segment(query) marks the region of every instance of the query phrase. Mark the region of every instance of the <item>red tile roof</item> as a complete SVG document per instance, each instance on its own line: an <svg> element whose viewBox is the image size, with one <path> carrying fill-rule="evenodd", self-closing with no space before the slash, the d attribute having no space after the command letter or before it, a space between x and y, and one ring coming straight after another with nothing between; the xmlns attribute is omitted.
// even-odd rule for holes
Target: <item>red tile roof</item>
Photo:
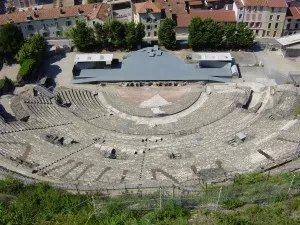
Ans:
<svg viewBox="0 0 300 225"><path fill-rule="evenodd" d="M238 7L247 6L257 6L274 7L283 8L287 7L287 5L286 0L235 0L235 2Z"/></svg>
<svg viewBox="0 0 300 225"><path fill-rule="evenodd" d="M0 15L0 25L2 25L11 22L16 23L20 23L30 21L44 20L60 18L73 17L82 15L88 17L89 21L90 20L97 18L105 20L109 17L108 12L109 5L101 3L103 4L88 4L75 6L71 7L53 8L38 9L36 10L30 8L26 11L15 12L3 15ZM28 15L32 19L27 20Z"/></svg>
<svg viewBox="0 0 300 225"><path fill-rule="evenodd" d="M188 14L178 15L177 20L177 27L188 27L192 18L197 17L198 17L202 19L210 18L218 22L236 22L235 12L231 10L193 10Z"/></svg>
<svg viewBox="0 0 300 225"><path fill-rule="evenodd" d="M152 13L160 13L162 8L160 3L153 2L149 0L148 1L141 3L136 3L135 5L135 9L136 13L147 13L147 10L150 9Z"/></svg>
<svg viewBox="0 0 300 225"><path fill-rule="evenodd" d="M288 10L286 18L291 19L300 19L300 7L290 7Z"/></svg>

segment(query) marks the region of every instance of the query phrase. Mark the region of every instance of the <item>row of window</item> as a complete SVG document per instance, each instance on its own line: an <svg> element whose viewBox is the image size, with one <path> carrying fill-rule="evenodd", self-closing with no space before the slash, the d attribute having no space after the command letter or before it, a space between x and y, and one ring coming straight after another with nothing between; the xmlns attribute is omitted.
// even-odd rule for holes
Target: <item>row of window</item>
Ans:
<svg viewBox="0 0 300 225"><path fill-rule="evenodd" d="M263 31L262 37L266 37L264 36L268 37L272 37L270 36L276 37L277 35L277 31L272 31L274 32L270 31Z"/></svg>
<svg viewBox="0 0 300 225"><path fill-rule="evenodd" d="M152 25L147 25L146 28L147 30L151 30L153 27L153 29L157 29L159 27L157 25L151 26Z"/></svg>
<svg viewBox="0 0 300 225"><path fill-rule="evenodd" d="M156 17L155 19L148 18L147 17L146 22L150 23L151 22L157 22L157 21Z"/></svg>
<svg viewBox="0 0 300 225"><path fill-rule="evenodd" d="M262 20L262 14L246 14L246 16L245 20L248 21L251 19L251 20L255 20L260 21ZM273 21L274 19L274 15L270 15L269 20ZM277 15L276 18L277 21L280 21L281 17L280 15ZM241 20L243 16L243 14L239 14L239 19Z"/></svg>
<svg viewBox="0 0 300 225"><path fill-rule="evenodd" d="M265 7L261 6L260 7L254 6L255 7L248 6L247 8L246 6L246 11L251 12L249 11L255 12L259 11L263 11L263 8ZM282 12L282 8L277 8L277 12ZM271 12L275 12L275 8L273 6L271 9ZM244 8L242 7L240 8L241 12Z"/></svg>
<svg viewBox="0 0 300 225"><path fill-rule="evenodd" d="M300 23L296 23L294 27L295 28L291 28L291 24L287 24L287 29L296 29L300 28Z"/></svg>
<svg viewBox="0 0 300 225"><path fill-rule="evenodd" d="M34 26L32 24L28 24L30 25L27 25L27 29L30 30L34 30ZM53 24L47 25L49 24L42 24L44 30L45 29L47 28L45 27L51 26L52 28ZM72 26L72 21L66 21L66 26ZM59 24L60 23L56 22L54 23L56 28L59 28ZM76 22L78 21L77 19Z"/></svg>
<svg viewBox="0 0 300 225"><path fill-rule="evenodd" d="M147 37L151 37L151 32L147 32ZM156 37L157 35L157 31L154 31L154 35L152 36Z"/></svg>

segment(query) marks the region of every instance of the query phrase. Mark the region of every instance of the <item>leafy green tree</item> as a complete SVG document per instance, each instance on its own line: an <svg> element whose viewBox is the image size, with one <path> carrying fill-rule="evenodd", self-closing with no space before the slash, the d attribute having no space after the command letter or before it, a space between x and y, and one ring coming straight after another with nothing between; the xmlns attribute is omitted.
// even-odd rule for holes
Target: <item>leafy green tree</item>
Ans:
<svg viewBox="0 0 300 225"><path fill-rule="evenodd" d="M125 43L126 43L125 39L126 33L126 29L124 24L119 21L115 20L114 20L109 23L109 35L110 41L113 47L118 48L123 48Z"/></svg>
<svg viewBox="0 0 300 225"><path fill-rule="evenodd" d="M202 19L195 17L197 18L193 18L189 26L189 44L192 48L194 50L199 50L204 48L207 49L217 49L221 47L222 47L222 43L224 38L224 25L211 19L206 19L202 20Z"/></svg>
<svg viewBox="0 0 300 225"><path fill-rule="evenodd" d="M141 45L143 43L143 39L145 36L145 25L141 23L138 23L136 26L136 37L137 45Z"/></svg>
<svg viewBox="0 0 300 225"><path fill-rule="evenodd" d="M24 39L21 30L13 24L7 24L2 26L2 28L0 32L0 53L3 58L8 59L12 59L17 53L21 47L24 41Z"/></svg>
<svg viewBox="0 0 300 225"><path fill-rule="evenodd" d="M80 52L81 51L88 51L92 50L95 45L95 37L93 28L89 27L88 27L86 23L82 21L78 21L76 24L76 26L70 30L70 35L72 39L74 44Z"/></svg>
<svg viewBox="0 0 300 225"><path fill-rule="evenodd" d="M202 28L204 23L203 22L201 18L197 17L196 17L192 19L188 27L189 34L188 39L189 46L194 50L198 50L204 47L206 43L204 39L202 37Z"/></svg>
<svg viewBox="0 0 300 225"><path fill-rule="evenodd" d="M102 48L109 47L109 34L110 30L109 23L108 24L107 22L103 24L97 23L94 25L94 29L96 38L96 42L98 46Z"/></svg>
<svg viewBox="0 0 300 225"><path fill-rule="evenodd" d="M136 26L134 22L131 22L126 24L126 38L125 36L126 43L126 48L129 50L135 49L137 45L136 30Z"/></svg>
<svg viewBox="0 0 300 225"><path fill-rule="evenodd" d="M44 55L46 47L46 42L45 38L41 35L39 34L35 34L27 40L22 46L17 55L17 59L21 65L25 60L29 59L33 59L39 64L41 63L43 55Z"/></svg>
<svg viewBox="0 0 300 225"><path fill-rule="evenodd" d="M224 33L224 37L223 44L225 48L230 49L235 49L236 47L236 32L237 34L236 25L234 24L228 24L225 26Z"/></svg>
<svg viewBox="0 0 300 225"><path fill-rule="evenodd" d="M159 42L168 49L175 49L176 47L176 38L175 29L176 25L175 21L170 18L166 18L162 23L160 27L159 26L158 36Z"/></svg>
<svg viewBox="0 0 300 225"><path fill-rule="evenodd" d="M237 27L236 40L237 46L241 48L248 49L246 48L251 48L253 46L255 35L253 33L245 23L239 23Z"/></svg>

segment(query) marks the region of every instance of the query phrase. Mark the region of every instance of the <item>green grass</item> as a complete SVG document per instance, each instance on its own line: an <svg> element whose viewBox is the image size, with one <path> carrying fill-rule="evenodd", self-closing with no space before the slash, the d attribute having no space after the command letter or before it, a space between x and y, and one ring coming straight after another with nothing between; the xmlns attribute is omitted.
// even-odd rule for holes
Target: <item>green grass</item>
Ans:
<svg viewBox="0 0 300 225"><path fill-rule="evenodd" d="M295 173L295 178L292 187L293 197L286 195L294 174L281 175L268 177L260 174L250 174L236 178L235 184L230 186L223 186L219 203L219 210L197 210L195 220L189 221L194 215L190 210L205 205L216 205L221 187L209 186L196 195L184 195L174 198L164 193L160 202L159 198L159 192L141 196L127 193L117 197L108 197L99 193L93 194L77 195L61 190L57 190L45 183L39 183L31 185L25 185L21 182L10 177L0 181L0 224L13 225L81 225L85 224L90 225L94 224L105 225L153 225L163 225L167 224L178 225L190 224L243 225L267 225L278 224L289 225L300 224L300 173Z"/></svg>

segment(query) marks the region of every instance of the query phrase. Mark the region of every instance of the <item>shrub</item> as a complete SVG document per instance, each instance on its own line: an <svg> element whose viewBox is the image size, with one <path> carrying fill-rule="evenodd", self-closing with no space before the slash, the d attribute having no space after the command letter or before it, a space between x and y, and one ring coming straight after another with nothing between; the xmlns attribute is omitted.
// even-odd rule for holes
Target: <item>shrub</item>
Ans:
<svg viewBox="0 0 300 225"><path fill-rule="evenodd" d="M36 65L36 60L32 59L26 59L21 65L20 69L18 73L18 80L22 80L27 77L31 74L33 70L35 65Z"/></svg>
<svg viewBox="0 0 300 225"><path fill-rule="evenodd" d="M263 181L265 179L263 174L259 173L249 173L251 174L237 176L235 180L235 183L240 185L244 185L257 183Z"/></svg>
<svg viewBox="0 0 300 225"><path fill-rule="evenodd" d="M3 194L15 194L21 192L24 188L24 186L22 182L21 181L11 177L7 177L2 181L0 183L0 193Z"/></svg>
<svg viewBox="0 0 300 225"><path fill-rule="evenodd" d="M13 80L8 79L10 78L5 77L4 79L0 79L0 95L3 94L9 93L13 91L14 89L14 85L12 81Z"/></svg>
<svg viewBox="0 0 300 225"><path fill-rule="evenodd" d="M223 202L223 207L227 209L231 209L229 210L233 209L241 207L241 206L245 205L245 202L241 201L243 200L237 199L233 199L231 200L227 200Z"/></svg>

